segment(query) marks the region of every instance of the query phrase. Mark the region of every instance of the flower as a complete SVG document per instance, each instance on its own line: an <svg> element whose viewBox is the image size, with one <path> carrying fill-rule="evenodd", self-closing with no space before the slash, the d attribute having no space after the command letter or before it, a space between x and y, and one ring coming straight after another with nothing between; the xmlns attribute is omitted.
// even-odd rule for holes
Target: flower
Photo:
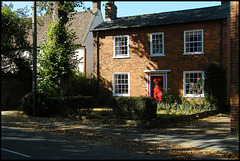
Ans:
<svg viewBox="0 0 240 161"><path fill-rule="evenodd" d="M197 78L198 82L200 79L201 78Z"/></svg>
<svg viewBox="0 0 240 161"><path fill-rule="evenodd" d="M191 86L194 86L194 83L192 83Z"/></svg>

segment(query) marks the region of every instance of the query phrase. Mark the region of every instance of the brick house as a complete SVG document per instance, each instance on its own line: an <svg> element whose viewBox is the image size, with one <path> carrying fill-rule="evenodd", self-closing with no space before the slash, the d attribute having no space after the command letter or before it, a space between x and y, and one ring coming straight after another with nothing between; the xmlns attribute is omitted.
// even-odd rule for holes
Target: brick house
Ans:
<svg viewBox="0 0 240 161"><path fill-rule="evenodd" d="M95 36L96 40L94 55L94 71L96 76L102 79L106 88L111 91L113 96L144 96L155 97L156 93L156 88L164 88L168 92L176 96L177 99L179 95L186 97L204 97L204 69L211 63L221 64L225 69L227 66L227 32L229 12L229 6L225 5L203 8L179 11L125 17L117 18L117 8L113 1L106 3L106 13L105 17L106 21L94 28L93 32ZM191 90L191 83L196 83L198 80L200 83L196 90ZM157 95L161 94L159 90Z"/></svg>
<svg viewBox="0 0 240 161"><path fill-rule="evenodd" d="M189 98L192 97L204 97L204 69L212 63L219 64L226 69L227 73L226 105L230 105L231 111L231 131L234 133L239 131L239 43L239 1L222 1L222 5L211 7L170 12L125 17L117 18L117 8L113 2L109 1L105 7L105 21L92 30L95 38L94 59L94 73L97 78L101 80L101 84L99 94L102 98L109 94L115 96L144 96L155 97L162 94L158 89L165 88L167 92L174 94L177 99L179 95ZM192 90L191 84L198 82L198 87Z"/></svg>

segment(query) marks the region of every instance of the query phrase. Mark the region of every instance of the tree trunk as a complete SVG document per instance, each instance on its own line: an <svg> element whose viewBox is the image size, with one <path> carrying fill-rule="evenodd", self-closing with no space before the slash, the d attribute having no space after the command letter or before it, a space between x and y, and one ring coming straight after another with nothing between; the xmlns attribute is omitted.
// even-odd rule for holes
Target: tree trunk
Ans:
<svg viewBox="0 0 240 161"><path fill-rule="evenodd" d="M62 18L62 20L61 21L63 26L65 26L65 25L68 21L67 13L68 14L65 10L64 12L63 6L64 8L64 1L53 1L51 7L52 13L52 17L53 21L55 21L60 18Z"/></svg>

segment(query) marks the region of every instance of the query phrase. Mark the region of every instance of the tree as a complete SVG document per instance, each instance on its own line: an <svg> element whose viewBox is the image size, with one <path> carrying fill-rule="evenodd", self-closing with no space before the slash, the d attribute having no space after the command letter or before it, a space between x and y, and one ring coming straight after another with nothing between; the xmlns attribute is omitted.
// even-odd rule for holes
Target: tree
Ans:
<svg viewBox="0 0 240 161"><path fill-rule="evenodd" d="M77 63L77 61L74 56L76 47L73 42L77 38L74 32L67 29L66 25L68 21L68 12L72 10L73 3L62 1L56 1L50 4L54 6L53 17L53 22L48 26L47 40L40 46L41 52L38 53L38 57L39 69L38 86L39 92L44 93L48 95L55 96L61 95L62 96L66 95L67 87L67 82L71 74Z"/></svg>
<svg viewBox="0 0 240 161"><path fill-rule="evenodd" d="M31 20L26 18L28 10L25 8L18 9L17 11L12 11L13 6L12 4L8 5L4 4L1 8L1 60L1 70L2 74L10 72L10 73L15 74L21 72L25 72L30 70L30 64L29 59L24 58L24 51L30 51L31 48L30 43L28 40L28 32L31 27Z"/></svg>

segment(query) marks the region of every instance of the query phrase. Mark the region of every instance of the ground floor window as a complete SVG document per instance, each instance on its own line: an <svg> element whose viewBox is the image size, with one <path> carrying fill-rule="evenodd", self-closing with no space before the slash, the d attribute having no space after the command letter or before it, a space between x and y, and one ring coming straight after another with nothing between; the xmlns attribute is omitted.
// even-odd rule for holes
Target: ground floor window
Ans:
<svg viewBox="0 0 240 161"><path fill-rule="evenodd" d="M130 73L114 73L113 76L113 96L130 96Z"/></svg>
<svg viewBox="0 0 240 161"><path fill-rule="evenodd" d="M187 97L204 97L204 71L184 71L183 74L183 84L184 96Z"/></svg>

